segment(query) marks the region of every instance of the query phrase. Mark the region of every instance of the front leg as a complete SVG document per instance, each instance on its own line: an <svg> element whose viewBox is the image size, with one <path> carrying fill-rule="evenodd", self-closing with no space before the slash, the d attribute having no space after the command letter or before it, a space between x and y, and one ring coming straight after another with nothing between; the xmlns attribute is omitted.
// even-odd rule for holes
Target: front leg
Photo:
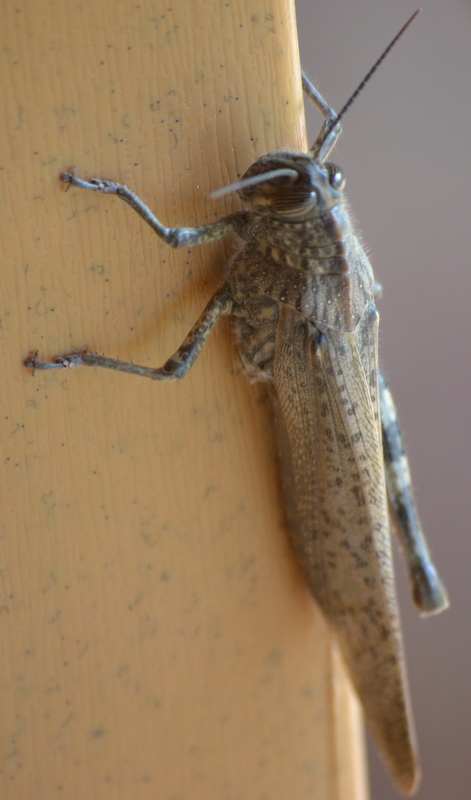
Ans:
<svg viewBox="0 0 471 800"><path fill-rule="evenodd" d="M237 233L243 228L247 215L243 212L237 212L213 223L202 226L167 228L160 222L144 202L125 185L101 179L84 180L77 177L75 167L70 172L66 171L61 174L61 180L69 186L116 195L133 208L139 215L157 234L161 239L174 248L205 244L223 238L231 233Z"/></svg>
<svg viewBox="0 0 471 800"><path fill-rule="evenodd" d="M40 370L63 368L73 368L84 365L89 366L97 366L144 377L159 381L170 381L183 378L194 363L220 316L231 313L233 309L233 302L224 286L212 297L200 317L192 328L182 344L172 357L168 359L162 367L156 368L146 367L90 353L77 353L64 356L56 357L53 362L43 362L39 361L37 352L30 358L25 361L25 366Z"/></svg>
<svg viewBox="0 0 471 800"><path fill-rule="evenodd" d="M340 124L332 126L337 118L336 112L332 109L312 83L303 72L302 74L302 85L304 94L312 101L325 117L325 121L315 141L309 150L309 154L314 158L323 162L334 146L341 132ZM325 138L328 131L327 139Z"/></svg>

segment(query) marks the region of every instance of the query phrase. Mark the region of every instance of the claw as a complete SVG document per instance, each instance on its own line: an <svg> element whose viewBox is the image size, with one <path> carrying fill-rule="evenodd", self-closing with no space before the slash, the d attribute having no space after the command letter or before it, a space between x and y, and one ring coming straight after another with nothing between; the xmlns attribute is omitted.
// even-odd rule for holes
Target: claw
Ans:
<svg viewBox="0 0 471 800"><path fill-rule="evenodd" d="M60 180L67 185L66 190L72 185L79 188L103 192L104 193L115 194L119 194L120 184L105 180L93 178L89 180L84 180L77 177L75 167L69 167L68 170L63 171L60 175Z"/></svg>
<svg viewBox="0 0 471 800"><path fill-rule="evenodd" d="M34 375L36 369L41 370L67 368L71 368L81 366L84 364L84 358L82 353L77 353L64 356L55 357L54 362L43 362L39 361L39 352L35 350L33 358L25 359L24 366L33 370L32 374Z"/></svg>
<svg viewBox="0 0 471 800"><path fill-rule="evenodd" d="M38 361L39 351L34 351L33 357L29 358L24 361L24 366L27 368L32 368L32 375L34 376L35 369L38 363Z"/></svg>
<svg viewBox="0 0 471 800"><path fill-rule="evenodd" d="M60 174L60 179L63 183L67 184L65 187L65 191L68 191L70 187L74 182L76 174L76 167L72 166Z"/></svg>

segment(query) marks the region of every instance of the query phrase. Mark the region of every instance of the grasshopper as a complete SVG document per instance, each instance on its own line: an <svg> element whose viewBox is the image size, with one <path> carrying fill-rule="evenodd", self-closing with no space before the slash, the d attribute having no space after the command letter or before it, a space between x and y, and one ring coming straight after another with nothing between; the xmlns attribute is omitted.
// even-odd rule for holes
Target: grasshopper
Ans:
<svg viewBox="0 0 471 800"><path fill-rule="evenodd" d="M406 457L392 397L378 367L378 313L375 306L375 285L371 265L352 227L344 195L341 169L326 159L341 132L339 120L418 11L399 32L338 115L303 74L303 90L325 117L324 125L308 153L274 152L260 157L238 182L218 193L237 191L245 209L205 226L166 228L137 196L125 186L102 179L81 180L74 169L61 174L62 181L70 186L116 195L132 207L170 247L184 247L205 244L235 233L244 242L231 264L226 282L218 289L176 353L159 368L149 368L85 352L58 357L52 362L40 362L37 352L24 363L37 370L94 365L160 381L182 379L194 363L220 316L230 314L238 317L241 361L251 376L268 382L274 403L287 514L293 545L313 595L336 636L371 732L401 792L411 794L417 787L420 773L405 668L390 541L390 520L399 534L408 563L414 601L423 615L438 613L449 605L446 592L431 560L417 514Z"/></svg>

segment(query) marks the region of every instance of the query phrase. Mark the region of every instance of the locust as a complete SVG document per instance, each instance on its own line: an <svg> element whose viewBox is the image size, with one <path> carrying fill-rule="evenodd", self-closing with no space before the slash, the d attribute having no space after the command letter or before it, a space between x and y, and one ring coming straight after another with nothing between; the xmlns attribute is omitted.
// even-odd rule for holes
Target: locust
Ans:
<svg viewBox="0 0 471 800"><path fill-rule="evenodd" d="M66 185L118 196L132 207L166 244L176 248L207 244L235 233L243 242L229 266L227 279L212 297L176 353L158 369L84 352L57 357L52 362L40 362L37 350L24 364L36 370L88 366L107 368L160 381L181 380L191 368L221 315L234 315L238 320L241 360L250 377L266 381L274 404L283 488L292 543L312 593L335 634L354 687L360 699L368 727L400 791L410 795L417 788L420 776L415 732L409 696L391 550L390 527L398 533L408 566L414 601L422 615L436 614L449 606L446 591L431 560L418 518L406 456L393 400L378 364L378 314L375 303L376 287L372 268L350 220L341 168L326 159L341 133L340 119L418 11L392 41L338 115L303 74L303 90L326 118L309 152L276 151L259 157L241 179L218 193L237 192L244 208L213 223L197 227L165 227L139 197L124 185L101 179L82 180L73 168L60 175Z"/></svg>

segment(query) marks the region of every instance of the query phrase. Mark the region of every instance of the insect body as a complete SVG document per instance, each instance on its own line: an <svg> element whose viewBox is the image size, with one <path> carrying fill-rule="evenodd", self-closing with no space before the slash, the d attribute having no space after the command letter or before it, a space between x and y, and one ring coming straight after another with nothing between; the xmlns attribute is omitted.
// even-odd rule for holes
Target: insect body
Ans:
<svg viewBox="0 0 471 800"><path fill-rule="evenodd" d="M205 244L235 232L244 242L232 263L226 283L217 291L177 352L162 367L153 369L85 352L61 357L51 363L39 362L37 354L25 364L41 369L86 365L99 366L164 381L183 377L195 360L221 314L234 314L239 318L241 359L251 375L270 382L277 417L283 481L293 544L313 594L335 632L371 732L400 789L408 795L416 787L419 774L395 590L389 530L388 500L408 558L414 598L422 613L436 613L447 606L447 596L429 556L416 513L407 466L392 399L378 368L378 318L374 298L374 280L371 266L353 230L343 194L343 179L340 169L325 159L339 134L338 118L311 84L304 78L304 90L326 116L326 123L309 153L275 152L259 158L235 187L246 209L211 224L194 228L166 228L137 196L123 185L101 180L82 181L73 171L62 174L64 183L119 196L135 209L165 242L174 247Z"/></svg>

